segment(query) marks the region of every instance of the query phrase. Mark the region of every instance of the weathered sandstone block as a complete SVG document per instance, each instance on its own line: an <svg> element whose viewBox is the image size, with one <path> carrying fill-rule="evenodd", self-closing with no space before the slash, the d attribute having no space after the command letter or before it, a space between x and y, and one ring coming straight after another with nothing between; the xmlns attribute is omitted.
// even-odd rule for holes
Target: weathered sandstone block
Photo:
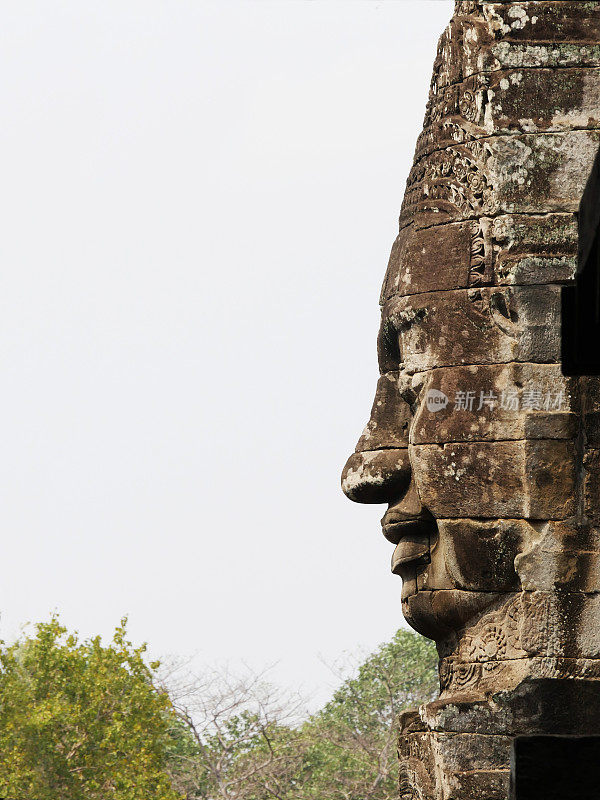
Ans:
<svg viewBox="0 0 600 800"><path fill-rule="evenodd" d="M514 442L497 442L455 443L441 445L415 445L411 450L411 461L414 474L418 477L422 502L436 518L505 518L564 519L575 513L575 449L572 441L556 440L525 440Z"/></svg>

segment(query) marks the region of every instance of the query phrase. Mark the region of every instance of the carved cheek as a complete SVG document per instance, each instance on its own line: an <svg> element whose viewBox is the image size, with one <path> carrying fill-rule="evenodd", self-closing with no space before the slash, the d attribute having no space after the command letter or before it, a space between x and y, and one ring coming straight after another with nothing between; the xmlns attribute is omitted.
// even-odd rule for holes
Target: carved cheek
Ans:
<svg viewBox="0 0 600 800"><path fill-rule="evenodd" d="M575 446L573 440L524 440L526 441L468 442L440 444L411 445L410 456L414 476L423 503L437 519L460 519L474 517L493 519L566 519L575 512Z"/></svg>

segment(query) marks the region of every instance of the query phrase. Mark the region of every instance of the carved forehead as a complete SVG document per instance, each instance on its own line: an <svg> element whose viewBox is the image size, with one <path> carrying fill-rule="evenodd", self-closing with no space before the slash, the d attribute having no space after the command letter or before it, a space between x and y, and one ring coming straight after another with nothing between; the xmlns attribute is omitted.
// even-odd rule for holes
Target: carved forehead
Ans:
<svg viewBox="0 0 600 800"><path fill-rule="evenodd" d="M572 278L577 266L577 223L574 214L557 213L538 215L508 215L422 228L412 224L402 229L393 245L380 301L385 306L395 296L409 296L427 292L477 288L489 285L504 286L517 286L567 282Z"/></svg>
<svg viewBox="0 0 600 800"><path fill-rule="evenodd" d="M393 245L381 299L383 303L395 295L403 296L438 290L457 289L479 284L485 273L485 250L483 232L477 222L464 222L418 230L413 224L401 230Z"/></svg>

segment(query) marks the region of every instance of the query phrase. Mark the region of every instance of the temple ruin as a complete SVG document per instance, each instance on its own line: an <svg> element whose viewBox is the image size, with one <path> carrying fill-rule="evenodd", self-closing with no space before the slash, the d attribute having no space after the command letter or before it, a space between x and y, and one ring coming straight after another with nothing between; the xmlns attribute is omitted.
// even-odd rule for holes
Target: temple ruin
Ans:
<svg viewBox="0 0 600 800"><path fill-rule="evenodd" d="M343 472L343 490L353 501L388 504L382 531L394 546L391 570L402 578L401 607L411 627L436 641L440 659L439 699L403 716L399 746L401 800L506 800L509 794L511 745L520 734L600 735L600 379L591 373L565 376L561 368L561 291L574 284L579 266L594 245L600 213L592 185L590 207L580 208L600 147L600 2L577 1L495 2L461 1L440 41L423 128L417 146L381 296L382 320L378 344L380 376L371 418Z"/></svg>

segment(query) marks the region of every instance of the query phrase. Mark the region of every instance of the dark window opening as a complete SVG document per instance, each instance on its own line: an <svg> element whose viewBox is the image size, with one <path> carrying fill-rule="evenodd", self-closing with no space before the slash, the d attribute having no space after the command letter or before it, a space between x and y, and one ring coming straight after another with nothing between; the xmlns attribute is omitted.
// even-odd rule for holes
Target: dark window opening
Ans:
<svg viewBox="0 0 600 800"><path fill-rule="evenodd" d="M517 737L513 740L511 757L510 800L597 800L600 795L600 736L555 736L545 736Z"/></svg>
<svg viewBox="0 0 600 800"><path fill-rule="evenodd" d="M580 205L578 218L579 226L579 244L578 267L574 285L562 288L561 329L561 351L562 371L565 376L600 375L600 152L597 157Z"/></svg>

